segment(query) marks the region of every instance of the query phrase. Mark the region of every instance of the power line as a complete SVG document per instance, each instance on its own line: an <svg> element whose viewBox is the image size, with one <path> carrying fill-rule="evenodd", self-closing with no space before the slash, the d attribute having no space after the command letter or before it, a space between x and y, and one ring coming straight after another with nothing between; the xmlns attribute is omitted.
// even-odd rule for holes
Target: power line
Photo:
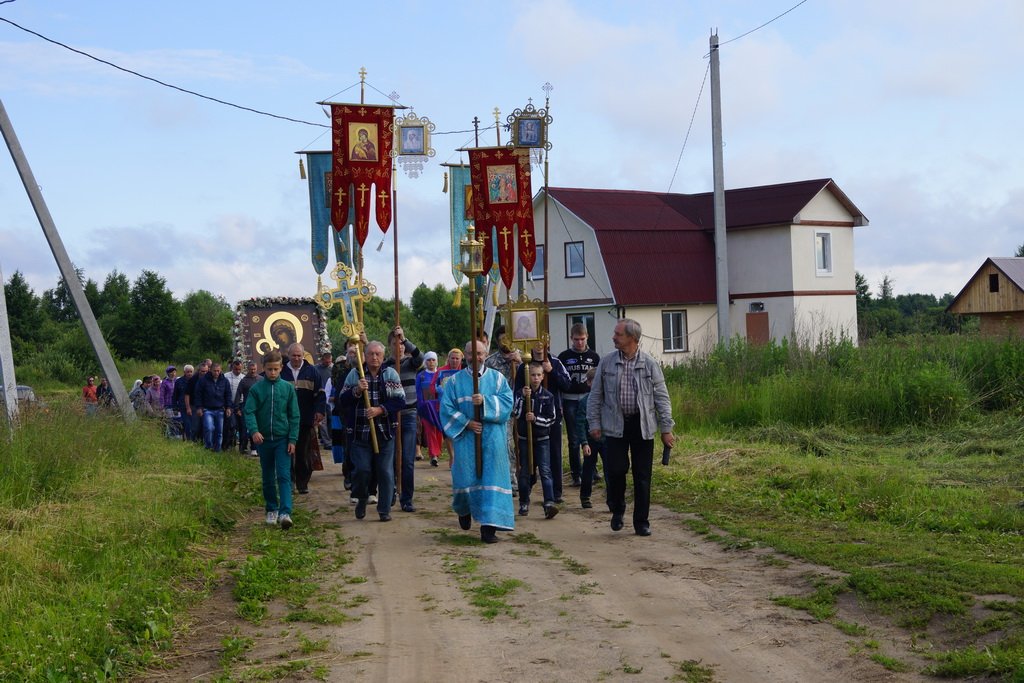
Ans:
<svg viewBox="0 0 1024 683"><path fill-rule="evenodd" d="M710 62L708 63L702 82L691 116L689 124L670 182L668 186L667 192L671 192L672 187L676 178L678 171L693 125L697 111L708 76L710 69Z"/></svg>
<svg viewBox="0 0 1024 683"><path fill-rule="evenodd" d="M767 26L806 3L809 0L801 0L800 2L768 21L736 37L720 43L719 47L723 46L729 43L737 41Z"/></svg>

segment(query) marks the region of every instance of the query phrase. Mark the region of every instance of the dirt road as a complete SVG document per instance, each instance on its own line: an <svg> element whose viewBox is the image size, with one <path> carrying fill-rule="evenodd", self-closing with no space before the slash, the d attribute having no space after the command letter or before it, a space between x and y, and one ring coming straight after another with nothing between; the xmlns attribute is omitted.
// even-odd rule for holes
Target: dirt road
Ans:
<svg viewBox="0 0 1024 683"><path fill-rule="evenodd" d="M566 502L556 519L545 520L537 507L495 545L480 544L478 529L462 532L449 508L450 475L447 468L417 464L416 513L394 512L393 522L380 523L372 508L364 521L355 520L336 464L313 477L310 494L296 504L316 510L334 552L347 551L353 560L339 572L320 577L320 597L353 618L341 624L285 622L286 605L273 606L270 617L257 627L238 618L226 583L195 613L195 627L175 658L176 668L148 675L147 680L228 680L250 680L274 668L271 680L385 681L693 681L754 682L907 681L926 680L914 673L893 673L871 659L872 654L894 658L919 671L922 661L910 654L908 635L851 603L842 606L840 619L866 627L866 635L850 636L801 612L773 604L771 596L809 594L813 578L831 572L763 551L729 551L687 530L678 514L653 506L651 538L636 537L629 528L612 533L601 489L596 489L594 509L580 509L577 489L566 488ZM251 638L252 648L228 668L222 663L224 637ZM486 618L474 603L489 601L497 616ZM262 523L262 512L254 510L247 529Z"/></svg>

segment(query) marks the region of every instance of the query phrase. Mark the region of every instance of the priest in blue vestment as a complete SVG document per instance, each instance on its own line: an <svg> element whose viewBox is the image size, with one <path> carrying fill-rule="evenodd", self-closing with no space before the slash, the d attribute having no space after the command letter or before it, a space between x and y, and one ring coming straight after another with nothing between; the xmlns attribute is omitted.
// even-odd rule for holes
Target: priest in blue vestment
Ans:
<svg viewBox="0 0 1024 683"><path fill-rule="evenodd" d="M461 528L469 529L473 518L481 525L481 539L488 543L497 542L496 531L514 529L514 511L511 480L508 465L506 426L513 404L513 392L502 374L483 365L487 350L481 341L467 343L466 352L467 368L451 377L445 385L441 399L440 416L445 435L452 440L454 450L452 467L453 509L458 515ZM481 478L476 475L475 436L478 432L482 435L483 472ZM473 356L479 371L479 393L473 393ZM475 408L481 405L481 421L475 419Z"/></svg>

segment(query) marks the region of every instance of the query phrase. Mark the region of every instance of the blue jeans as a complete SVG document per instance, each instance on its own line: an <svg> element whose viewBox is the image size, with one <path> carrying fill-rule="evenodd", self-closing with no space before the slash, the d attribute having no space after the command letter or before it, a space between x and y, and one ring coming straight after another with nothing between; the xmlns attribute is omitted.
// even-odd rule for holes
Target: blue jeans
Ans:
<svg viewBox="0 0 1024 683"><path fill-rule="evenodd" d="M352 495L361 501L365 501L369 495L373 467L376 467L378 491L377 511L381 514L390 513L392 499L394 488L394 459L395 439L385 440L381 438L378 442L380 452L374 455L371 443L354 440L350 443L349 453L353 466L353 478Z"/></svg>
<svg viewBox="0 0 1024 683"><path fill-rule="evenodd" d="M402 505L411 504L414 492L414 473L415 463L417 426L418 418L416 409L407 409L402 411L401 416L402 449L401 454L401 488L400 501Z"/></svg>
<svg viewBox="0 0 1024 683"><path fill-rule="evenodd" d="M582 470L581 461L581 448L583 444L578 441L576 425L579 400L568 400L563 398L562 407L565 428L567 432L568 446L568 457L571 474L574 479L580 478Z"/></svg>
<svg viewBox="0 0 1024 683"><path fill-rule="evenodd" d="M224 420L224 409L205 409L202 416L204 445L209 450L213 450L218 453L221 449Z"/></svg>
<svg viewBox="0 0 1024 683"><path fill-rule="evenodd" d="M544 505L553 504L555 499L552 471L550 464L550 439L535 441L533 449L534 463L539 472L541 483ZM530 504L530 493L533 483L532 472L528 471L529 459L526 439L519 439L520 463L518 478L519 500L520 504Z"/></svg>
<svg viewBox="0 0 1024 683"><path fill-rule="evenodd" d="M275 440L266 440L256 448L260 458L263 494L265 499L265 510L270 511L277 511L281 514L292 514L291 456L287 452L288 440L286 436Z"/></svg>

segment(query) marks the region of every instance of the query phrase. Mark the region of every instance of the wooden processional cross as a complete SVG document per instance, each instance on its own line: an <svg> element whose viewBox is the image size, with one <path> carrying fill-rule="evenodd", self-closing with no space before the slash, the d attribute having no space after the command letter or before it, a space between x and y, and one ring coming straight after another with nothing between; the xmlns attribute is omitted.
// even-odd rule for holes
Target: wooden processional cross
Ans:
<svg viewBox="0 0 1024 683"><path fill-rule="evenodd" d="M329 309L334 303L340 303L343 319L342 332L348 338L358 338L365 328L356 305L357 302L366 302L372 299L376 291L376 287L361 277L354 274L353 270L344 263L339 262L332 271L330 277L337 283L333 289L322 284L317 298L320 306L325 309Z"/></svg>

